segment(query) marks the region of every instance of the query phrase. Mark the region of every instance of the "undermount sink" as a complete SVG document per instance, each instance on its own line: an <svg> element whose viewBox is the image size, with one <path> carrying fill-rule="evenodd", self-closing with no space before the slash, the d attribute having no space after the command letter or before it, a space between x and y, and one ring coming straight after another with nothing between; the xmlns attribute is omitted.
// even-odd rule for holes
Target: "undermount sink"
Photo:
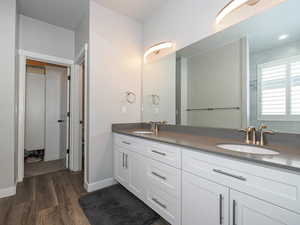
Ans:
<svg viewBox="0 0 300 225"><path fill-rule="evenodd" d="M138 134L154 134L154 132L150 131L133 131L133 133Z"/></svg>
<svg viewBox="0 0 300 225"><path fill-rule="evenodd" d="M229 144L218 144L217 147L227 150L238 152L253 154L268 155L278 155L279 153L275 151L268 149L260 147L249 145L230 144Z"/></svg>

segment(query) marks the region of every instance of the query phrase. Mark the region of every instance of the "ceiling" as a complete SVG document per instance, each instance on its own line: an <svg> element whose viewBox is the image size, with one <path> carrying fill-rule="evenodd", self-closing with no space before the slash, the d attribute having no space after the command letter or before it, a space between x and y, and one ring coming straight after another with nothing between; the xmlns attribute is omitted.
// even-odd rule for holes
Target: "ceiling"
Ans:
<svg viewBox="0 0 300 225"><path fill-rule="evenodd" d="M89 0L17 0L18 4L18 10L20 14L58 26L73 30L78 26L83 17L88 11L88 4ZM130 17L142 23L164 4L169 0L94 0L98 3L105 7L115 11L119 13Z"/></svg>
<svg viewBox="0 0 300 225"><path fill-rule="evenodd" d="M88 0L17 0L18 4L18 9L19 13L24 15L30 17L58 26L73 30L78 26L81 20L88 11Z"/></svg>
<svg viewBox="0 0 300 225"><path fill-rule="evenodd" d="M140 22L143 22L149 17L157 10L159 10L160 6L164 5L168 0L96 0L96 2L107 8L108 8L135 19Z"/></svg>

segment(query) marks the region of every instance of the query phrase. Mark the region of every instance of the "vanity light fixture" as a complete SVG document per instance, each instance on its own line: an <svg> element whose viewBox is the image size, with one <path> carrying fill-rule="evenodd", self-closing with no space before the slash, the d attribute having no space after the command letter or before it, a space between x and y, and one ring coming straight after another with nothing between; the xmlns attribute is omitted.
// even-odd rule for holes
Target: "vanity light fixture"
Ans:
<svg viewBox="0 0 300 225"><path fill-rule="evenodd" d="M144 56L144 60L147 61L147 57L152 54L157 55L163 50L172 49L174 45L172 42L163 42L159 43L151 47L145 52Z"/></svg>
<svg viewBox="0 0 300 225"><path fill-rule="evenodd" d="M278 40L284 40L288 38L290 36L287 34L282 34L284 35L280 35L278 38Z"/></svg>
<svg viewBox="0 0 300 225"><path fill-rule="evenodd" d="M246 5L253 6L257 4L260 0L231 0L218 14L216 18L216 24L218 24L223 20L225 16L229 14L236 9L244 5Z"/></svg>

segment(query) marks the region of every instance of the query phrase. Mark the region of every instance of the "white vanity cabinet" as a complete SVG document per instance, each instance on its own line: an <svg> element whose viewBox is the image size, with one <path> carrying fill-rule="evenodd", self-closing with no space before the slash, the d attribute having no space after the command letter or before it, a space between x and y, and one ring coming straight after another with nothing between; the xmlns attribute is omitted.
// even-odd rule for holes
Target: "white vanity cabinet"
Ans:
<svg viewBox="0 0 300 225"><path fill-rule="evenodd" d="M232 225L300 225L300 215L281 208L272 204L266 202L231 189L230 194L231 217Z"/></svg>
<svg viewBox="0 0 300 225"><path fill-rule="evenodd" d="M119 146L115 145L114 148L114 176L116 180L120 183L125 186L128 185L129 181L128 159L128 154L129 154L128 150L125 149Z"/></svg>
<svg viewBox="0 0 300 225"><path fill-rule="evenodd" d="M114 134L114 176L117 181L143 201L167 221L173 225L181 225L181 172L180 168L181 162L181 152L179 148L168 145L122 135Z"/></svg>
<svg viewBox="0 0 300 225"><path fill-rule="evenodd" d="M217 225L222 224L239 225L300 225L300 175L278 169L266 167L229 158L186 149L182 150L182 168L183 172L182 185L182 225L193 225L191 218L197 218L198 221L205 221L205 224ZM218 194L222 194L222 190L227 190L228 195L224 194L223 210L220 209L221 204L218 205L217 198ZM223 211L225 214L221 223L221 217ZM193 205L198 208L194 210ZM192 202L194 198L195 202Z"/></svg>
<svg viewBox="0 0 300 225"><path fill-rule="evenodd" d="M116 180L142 200L172 225L291 225L300 225L300 174L294 172L265 166L200 151L129 136L114 134L114 175Z"/></svg>
<svg viewBox="0 0 300 225"><path fill-rule="evenodd" d="M114 176L117 181L121 184L129 189L133 193L138 197L144 200L146 195L145 188L146 182L145 184L146 158L141 155L133 153L128 150L117 145L114 145Z"/></svg>
<svg viewBox="0 0 300 225"><path fill-rule="evenodd" d="M145 157L139 154L129 152L128 163L128 186L129 190L142 200L144 201L146 197L146 179L145 177L146 169L145 165L147 164L147 161Z"/></svg>
<svg viewBox="0 0 300 225"><path fill-rule="evenodd" d="M201 224L210 225L215 225L219 224L228 225L229 221L228 214L229 216L229 188L204 179L185 172L183 172L182 177L182 225L197 225Z"/></svg>

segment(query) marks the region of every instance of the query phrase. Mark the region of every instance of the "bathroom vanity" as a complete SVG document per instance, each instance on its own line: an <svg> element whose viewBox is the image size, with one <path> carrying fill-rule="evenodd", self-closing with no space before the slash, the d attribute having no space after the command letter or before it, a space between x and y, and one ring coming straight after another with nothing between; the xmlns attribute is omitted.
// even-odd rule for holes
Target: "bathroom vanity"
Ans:
<svg viewBox="0 0 300 225"><path fill-rule="evenodd" d="M143 66L141 119L145 124L135 126L129 125L113 126L114 163L115 179L123 185L173 225L300 225L300 64L300 35L296 31L300 31L299 14L299 0L289 0L273 8L178 50L172 54L145 62ZM157 134L151 134L146 124L152 121L168 121L169 127L164 125ZM248 133L244 139L241 129Z"/></svg>
<svg viewBox="0 0 300 225"><path fill-rule="evenodd" d="M212 225L220 224L231 225L300 225L300 169L299 165L300 155L297 149L289 148L282 149L274 148L279 154L269 156L265 155L234 152L216 147L219 143L239 143L235 140L200 136L183 133L161 131L157 135L136 133L134 129L114 129L113 141L114 145L114 175L115 179L154 210L172 225L197 225L201 224ZM286 160L290 157L294 157L294 161Z"/></svg>

